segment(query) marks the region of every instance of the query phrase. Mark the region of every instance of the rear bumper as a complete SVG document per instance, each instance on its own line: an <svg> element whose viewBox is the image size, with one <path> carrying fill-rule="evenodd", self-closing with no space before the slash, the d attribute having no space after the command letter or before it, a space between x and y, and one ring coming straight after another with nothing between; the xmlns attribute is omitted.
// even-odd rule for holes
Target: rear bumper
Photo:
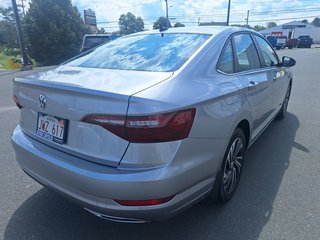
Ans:
<svg viewBox="0 0 320 240"><path fill-rule="evenodd" d="M138 222L160 220L171 216L179 212L193 203L200 199L210 191L214 182L214 174L217 169L211 169L212 174L207 174L205 169L211 166L212 161L219 161L214 159L208 159L208 162L199 161L198 164L195 160L191 165L178 167L172 163L158 168L148 169L122 169L105 166L86 161L54 149L39 142L31 138L24 134L18 125L12 136L12 141L16 154L16 158L22 169L30 176L43 185L66 196L68 198L98 216L104 218L111 220L125 222ZM141 200L161 198L174 195L176 196L168 202L158 205L133 207L121 206L112 199L130 200ZM194 171L198 174L199 169L203 169L204 174L200 177L193 177Z"/></svg>

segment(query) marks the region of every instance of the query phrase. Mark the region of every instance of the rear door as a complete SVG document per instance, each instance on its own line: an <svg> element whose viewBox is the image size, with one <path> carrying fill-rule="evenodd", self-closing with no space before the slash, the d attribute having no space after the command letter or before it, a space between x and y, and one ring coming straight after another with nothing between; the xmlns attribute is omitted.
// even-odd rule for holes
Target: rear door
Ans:
<svg viewBox="0 0 320 240"><path fill-rule="evenodd" d="M246 87L246 96L251 108L252 118L253 123L252 126L252 138L255 138L272 118L273 108L273 99L272 79L268 70L262 68L257 50L252 38L248 33L234 35L233 40L234 47L235 67L235 71L240 79Z"/></svg>

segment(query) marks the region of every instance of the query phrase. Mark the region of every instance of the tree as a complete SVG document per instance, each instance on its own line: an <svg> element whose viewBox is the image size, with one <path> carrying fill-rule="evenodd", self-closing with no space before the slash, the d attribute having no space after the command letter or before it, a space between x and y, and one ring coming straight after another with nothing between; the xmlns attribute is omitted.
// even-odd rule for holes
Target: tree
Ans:
<svg viewBox="0 0 320 240"><path fill-rule="evenodd" d="M98 29L97 33L100 34L105 34L105 29L103 28L99 28L101 29Z"/></svg>
<svg viewBox="0 0 320 240"><path fill-rule="evenodd" d="M259 25L256 25L252 28L256 31L261 31L267 29L263 26Z"/></svg>
<svg viewBox="0 0 320 240"><path fill-rule="evenodd" d="M163 17L159 17L159 19L155 21L153 25L153 29L159 29L161 24L163 27L167 27L167 18ZM170 28L172 27L170 21L168 23L168 27Z"/></svg>
<svg viewBox="0 0 320 240"><path fill-rule="evenodd" d="M7 50L5 51L11 52L14 48L18 48L19 46L17 35L17 32L15 26L15 20L13 11L12 7L8 7L10 8L0 8L0 20L1 18L0 22L0 46L5 49Z"/></svg>
<svg viewBox="0 0 320 240"><path fill-rule="evenodd" d="M308 24L309 24L309 23L307 19L303 19L301 22L301 23Z"/></svg>
<svg viewBox="0 0 320 240"><path fill-rule="evenodd" d="M30 45L28 49L30 54L36 61L42 65L52 65L60 63L79 53L83 37L86 32L90 32L85 26L80 14L75 6L72 5L71 0L32 0L28 11L25 18L25 32Z"/></svg>
<svg viewBox="0 0 320 240"><path fill-rule="evenodd" d="M122 14L119 19L119 23L120 33L122 35L127 35L133 33L139 32L144 30L144 23L141 17L137 17L136 19L135 15L130 12L126 13L128 14Z"/></svg>
<svg viewBox="0 0 320 240"><path fill-rule="evenodd" d="M250 26L238 24L232 24L230 26L235 27L239 27L248 28L252 28Z"/></svg>
<svg viewBox="0 0 320 240"><path fill-rule="evenodd" d="M320 27L320 18L318 17L314 18L314 19L311 23L313 26Z"/></svg>
<svg viewBox="0 0 320 240"><path fill-rule="evenodd" d="M267 28L271 28L276 26L278 25L274 22L270 22L267 24Z"/></svg>
<svg viewBox="0 0 320 240"><path fill-rule="evenodd" d="M177 22L174 24L174 28L179 27L185 27L185 25L181 23Z"/></svg>

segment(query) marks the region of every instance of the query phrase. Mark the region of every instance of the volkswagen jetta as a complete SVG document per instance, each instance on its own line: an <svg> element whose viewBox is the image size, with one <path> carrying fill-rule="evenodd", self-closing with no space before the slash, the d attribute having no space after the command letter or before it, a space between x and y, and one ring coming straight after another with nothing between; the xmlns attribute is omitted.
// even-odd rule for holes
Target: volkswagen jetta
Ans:
<svg viewBox="0 0 320 240"><path fill-rule="evenodd" d="M234 195L243 168L245 152L274 118L285 118L292 85L292 72L288 69L296 63L292 58L285 57L281 60L263 36L248 29L224 27L188 27L170 29L162 32L156 31L143 32L123 37L84 53L59 66L52 70L14 79L14 100L21 111L21 119L12 136L17 161L26 173L44 186L64 195L97 216L116 221L139 222L158 220L171 216L209 195L224 203Z"/></svg>

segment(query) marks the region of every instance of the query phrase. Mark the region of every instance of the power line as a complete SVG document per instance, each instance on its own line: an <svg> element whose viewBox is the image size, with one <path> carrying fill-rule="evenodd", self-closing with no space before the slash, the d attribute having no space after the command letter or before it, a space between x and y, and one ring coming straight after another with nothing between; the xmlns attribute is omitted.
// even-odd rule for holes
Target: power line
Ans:
<svg viewBox="0 0 320 240"><path fill-rule="evenodd" d="M307 8L303 9L296 9L286 10L272 11L268 11L258 12L250 11L250 16L268 15L271 14L290 13L308 12L312 12L319 11L320 13L320 8L313 9ZM188 18L192 17L196 18L201 17L205 17L222 16L220 17L226 16L226 14L212 13L207 13L203 14L199 14L179 15L171 15L171 17L178 18ZM160 16L145 16L143 17L142 17L144 21L147 20L154 20L158 18ZM108 21L100 21L96 23L116 23L119 21L117 20L110 20ZM245 15L245 12L240 12L236 14L238 16ZM295 17L298 18L300 17Z"/></svg>
<svg viewBox="0 0 320 240"><path fill-rule="evenodd" d="M272 18L273 19L269 19L253 20L255 21L250 20L250 22L266 22L273 21L273 22L277 21L290 20L294 20L298 18L299 17L293 17L289 18L280 18L276 19ZM319 17L319 15L317 16L305 16L302 18L312 18ZM232 21L232 23L236 23L245 22L245 20L240 20L242 21Z"/></svg>
<svg viewBox="0 0 320 240"><path fill-rule="evenodd" d="M276 4L283 4L283 1L281 0L279 1L249 1L245 2L241 1L235 1L232 3L245 4L271 4L269 3ZM311 0L303 0L304 4L305 2L312 3L317 3L317 1Z"/></svg>

